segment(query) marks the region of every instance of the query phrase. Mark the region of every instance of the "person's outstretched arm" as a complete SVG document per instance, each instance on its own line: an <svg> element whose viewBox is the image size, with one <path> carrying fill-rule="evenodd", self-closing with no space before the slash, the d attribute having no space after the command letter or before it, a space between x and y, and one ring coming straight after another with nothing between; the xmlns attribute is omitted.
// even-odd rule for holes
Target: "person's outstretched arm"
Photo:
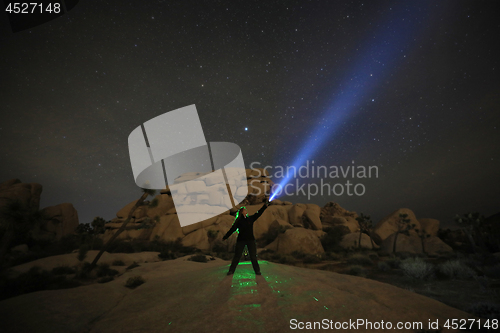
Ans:
<svg viewBox="0 0 500 333"><path fill-rule="evenodd" d="M261 209L259 209L256 213L251 216L254 221L258 219L269 206L270 205L269 201L266 201Z"/></svg>
<svg viewBox="0 0 500 333"><path fill-rule="evenodd" d="M228 238L236 231L237 227L237 222L235 222L230 229L225 235L222 239L225 240Z"/></svg>

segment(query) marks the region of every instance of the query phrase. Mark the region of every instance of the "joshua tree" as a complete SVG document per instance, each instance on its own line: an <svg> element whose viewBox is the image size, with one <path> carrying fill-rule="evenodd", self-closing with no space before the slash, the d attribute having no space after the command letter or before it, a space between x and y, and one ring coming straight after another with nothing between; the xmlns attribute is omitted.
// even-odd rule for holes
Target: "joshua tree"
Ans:
<svg viewBox="0 0 500 333"><path fill-rule="evenodd" d="M466 234L471 244L472 249L473 253L477 253L477 246L473 236L481 236L481 229L484 223L484 217L477 212L475 213L469 213L463 214L463 217L461 217L457 214L454 220L462 229Z"/></svg>
<svg viewBox="0 0 500 333"><path fill-rule="evenodd" d="M409 216L406 214L401 214L400 212L399 216L399 220L397 226L397 230L394 239L393 247L393 251L394 255L396 253L397 239L399 234L401 233L407 235L409 235L409 231L415 228L416 224L410 224L411 219L406 218Z"/></svg>
<svg viewBox="0 0 500 333"><path fill-rule="evenodd" d="M3 263L6 255L13 241L19 237L25 237L34 229L39 229L40 227L48 217L43 214L41 210L29 207L18 200L12 200L0 210L0 227L4 232L1 242L0 253L0 268Z"/></svg>
<svg viewBox="0 0 500 333"><path fill-rule="evenodd" d="M424 230L415 229L415 230L420 238L421 240L422 246L422 250L424 254L426 253L425 248L425 239L430 237L430 234L429 234Z"/></svg>
<svg viewBox="0 0 500 333"><path fill-rule="evenodd" d="M99 217L95 217L91 223L91 225L93 229L93 233L96 234L103 234L105 230L105 225L106 221L103 218Z"/></svg>
<svg viewBox="0 0 500 333"><path fill-rule="evenodd" d="M155 190L143 188L142 190L143 194L130 211L126 220L122 224L121 226L109 240L102 248L89 267L89 272L94 269L98 261L102 255L108 248L111 243L118 237L118 235L126 229L126 226L132 218L133 214L137 208L144 205L144 201L149 195L153 196L156 192Z"/></svg>
<svg viewBox="0 0 500 333"><path fill-rule="evenodd" d="M360 230L358 245L359 249L361 246L361 239L362 233L365 233L369 235L372 247L373 249L374 247L373 240L371 236L371 232L372 230L373 224L370 218L371 217L362 213L360 214L362 215L356 218L359 224Z"/></svg>

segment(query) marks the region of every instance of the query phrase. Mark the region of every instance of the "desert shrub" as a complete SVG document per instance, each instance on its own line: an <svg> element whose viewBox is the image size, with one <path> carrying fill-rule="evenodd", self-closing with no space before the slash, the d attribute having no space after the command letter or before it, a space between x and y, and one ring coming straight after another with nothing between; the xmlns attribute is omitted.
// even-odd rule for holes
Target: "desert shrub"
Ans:
<svg viewBox="0 0 500 333"><path fill-rule="evenodd" d="M323 260L339 260L341 256L333 252L324 252L322 256Z"/></svg>
<svg viewBox="0 0 500 333"><path fill-rule="evenodd" d="M98 283L104 283L109 282L115 279L111 276L105 276L97 280Z"/></svg>
<svg viewBox="0 0 500 333"><path fill-rule="evenodd" d="M487 319L500 319L500 307L498 304L490 302L477 302L479 303L472 304L466 311L478 317L484 318Z"/></svg>
<svg viewBox="0 0 500 333"><path fill-rule="evenodd" d="M391 257L385 261L386 263L390 265L390 267L396 269L400 267L401 261L399 258L395 257Z"/></svg>
<svg viewBox="0 0 500 333"><path fill-rule="evenodd" d="M68 266L57 266L59 267L54 267L52 270L52 274L56 275L73 274L77 271L73 268Z"/></svg>
<svg viewBox="0 0 500 333"><path fill-rule="evenodd" d="M97 265L96 270L97 277L112 276L114 276L118 274L118 271L110 268L109 264L105 263L102 263Z"/></svg>
<svg viewBox="0 0 500 333"><path fill-rule="evenodd" d="M219 252L221 253L217 253L216 257L217 257L223 260L232 260L233 256L233 255L227 252ZM258 259L261 259L260 256L261 255L258 255Z"/></svg>
<svg viewBox="0 0 500 333"><path fill-rule="evenodd" d="M338 265L334 264L325 264L327 265L323 265L317 268L321 270L332 271L336 271L336 270L338 267Z"/></svg>
<svg viewBox="0 0 500 333"><path fill-rule="evenodd" d="M158 257L163 260L173 260L178 258L177 254L174 252L168 249L164 249L163 251L158 254Z"/></svg>
<svg viewBox="0 0 500 333"><path fill-rule="evenodd" d="M337 251L341 250L339 245L343 237L350 232L349 228L340 224L339 226L335 226L330 228L325 228L323 231L327 232L321 239L322 245L325 251Z"/></svg>
<svg viewBox="0 0 500 333"><path fill-rule="evenodd" d="M134 262L125 269L130 270L132 269L141 266L134 261Z"/></svg>
<svg viewBox="0 0 500 333"><path fill-rule="evenodd" d="M77 258L79 261L83 261L86 258L89 248L87 244L82 244L79 249L78 253Z"/></svg>
<svg viewBox="0 0 500 333"><path fill-rule="evenodd" d="M379 257L377 253L373 252L369 252L368 255L369 259L371 259L373 261L378 259Z"/></svg>
<svg viewBox="0 0 500 333"><path fill-rule="evenodd" d="M307 256L304 252L299 250L296 250L291 253L291 254L294 258L299 259L303 259Z"/></svg>
<svg viewBox="0 0 500 333"><path fill-rule="evenodd" d="M107 252L112 253L134 253L135 251L134 247L132 243L132 242L124 240L114 240L109 246L107 250Z"/></svg>
<svg viewBox="0 0 500 333"><path fill-rule="evenodd" d="M303 263L312 264L316 263L320 263L322 260L320 256L309 254L311 255L306 255L303 259Z"/></svg>
<svg viewBox="0 0 500 333"><path fill-rule="evenodd" d="M390 264L386 263L388 262L383 261L379 261L377 267L378 265L378 269L382 271L389 271L391 268Z"/></svg>
<svg viewBox="0 0 500 333"><path fill-rule="evenodd" d="M80 286L81 283L73 279L68 279L63 275L56 275L51 272L47 271L35 266L28 271L19 275L15 278L9 279L5 279L1 285L0 283L0 299L5 299L27 293L43 290L65 289Z"/></svg>
<svg viewBox="0 0 500 333"><path fill-rule="evenodd" d="M222 242L223 241L218 240L216 241L215 241L212 247L212 251L218 253L227 252L227 245Z"/></svg>
<svg viewBox="0 0 500 333"><path fill-rule="evenodd" d="M415 257L415 255L414 255L409 252L405 251L401 251L401 252L396 253L396 256L402 260L404 260L406 259Z"/></svg>
<svg viewBox="0 0 500 333"><path fill-rule="evenodd" d="M70 253L74 250L79 248L81 244L81 239L78 235L70 234L72 235L68 235L61 237L61 239L55 244L57 248L56 252L58 252L62 254L65 253Z"/></svg>
<svg viewBox="0 0 500 333"><path fill-rule="evenodd" d="M132 289L133 289L145 283L145 280L141 277L143 276L136 276L129 278L126 282L125 287Z"/></svg>
<svg viewBox="0 0 500 333"><path fill-rule="evenodd" d="M208 262L208 260L204 254L196 254L187 259L189 260L197 262L204 262L204 263Z"/></svg>
<svg viewBox="0 0 500 333"><path fill-rule="evenodd" d="M83 262L83 264L77 267L77 270L75 276L76 279L85 280L89 279L91 278L91 274L90 269L91 263L87 262Z"/></svg>
<svg viewBox="0 0 500 333"><path fill-rule="evenodd" d="M115 260L112 262L112 266L125 266L125 263L121 260Z"/></svg>
<svg viewBox="0 0 500 333"><path fill-rule="evenodd" d="M147 251L151 251L163 253L167 253L169 252L175 253L176 257L181 257L185 255L192 254L196 252L196 248L184 246L182 243L182 239L180 237L173 241L164 241L157 238L149 243Z"/></svg>
<svg viewBox="0 0 500 333"><path fill-rule="evenodd" d="M291 265L295 264L295 258L293 256L289 255L283 255L279 257L278 262L281 264L291 264Z"/></svg>
<svg viewBox="0 0 500 333"><path fill-rule="evenodd" d="M473 278L477 275L474 270L466 265L459 259L450 260L443 263L438 266L438 272L446 277L451 279L455 279L464 280Z"/></svg>
<svg viewBox="0 0 500 333"><path fill-rule="evenodd" d="M483 271L485 275L491 278L496 279L500 279L500 264L495 264L497 265L483 267Z"/></svg>
<svg viewBox="0 0 500 333"><path fill-rule="evenodd" d="M365 277L367 273L367 271L364 267L357 265L352 265L354 266L349 266L346 272L347 274L357 276Z"/></svg>
<svg viewBox="0 0 500 333"><path fill-rule="evenodd" d="M357 265L368 266L373 265L373 262L368 256L360 254L352 254L347 260L348 263L352 265Z"/></svg>
<svg viewBox="0 0 500 333"><path fill-rule="evenodd" d="M418 258L409 258L401 262L400 267L405 275L411 278L418 280L424 280L432 278L434 270L433 265L428 263L422 259L417 257Z"/></svg>
<svg viewBox="0 0 500 333"><path fill-rule="evenodd" d="M266 250L261 251L258 256L260 257L260 259L269 261L270 259L271 261L271 257L274 253L274 251L269 249L264 249Z"/></svg>

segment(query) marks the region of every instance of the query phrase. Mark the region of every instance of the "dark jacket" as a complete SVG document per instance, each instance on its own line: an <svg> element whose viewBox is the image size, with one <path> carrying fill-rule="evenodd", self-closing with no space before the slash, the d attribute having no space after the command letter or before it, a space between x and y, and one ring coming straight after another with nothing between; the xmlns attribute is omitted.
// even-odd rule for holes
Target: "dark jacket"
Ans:
<svg viewBox="0 0 500 333"><path fill-rule="evenodd" d="M254 223L263 213L267 209L268 205L264 204L262 208L252 215L247 217L241 217L234 223L230 229L223 238L224 240L228 238L238 229L239 234L238 235L237 241L242 241L255 240L253 233L253 227Z"/></svg>

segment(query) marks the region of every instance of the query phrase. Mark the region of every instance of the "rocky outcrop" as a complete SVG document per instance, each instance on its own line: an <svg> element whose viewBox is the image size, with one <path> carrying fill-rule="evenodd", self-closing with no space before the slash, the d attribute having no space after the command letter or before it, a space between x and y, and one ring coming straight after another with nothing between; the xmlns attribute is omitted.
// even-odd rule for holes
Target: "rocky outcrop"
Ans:
<svg viewBox="0 0 500 333"><path fill-rule="evenodd" d="M419 218L418 221L419 222L423 232L431 236L437 236L439 229L440 222L438 220L430 218Z"/></svg>
<svg viewBox="0 0 500 333"><path fill-rule="evenodd" d="M34 226L31 232L32 237L36 239L44 239L48 240L59 239L64 236L74 233L79 223L77 211L70 202L48 207L41 210L47 220L40 222L39 228ZM4 208L9 203L17 201L24 207L36 211L40 209L40 199L42 191L42 185L35 183L23 183L18 179L11 179L0 184L0 209Z"/></svg>
<svg viewBox="0 0 500 333"><path fill-rule="evenodd" d="M25 206L29 208L38 210L40 207L40 198L42 191L42 185L35 183L23 183L18 179L11 179L0 184L0 208L1 208L13 200L18 200Z"/></svg>
<svg viewBox="0 0 500 333"><path fill-rule="evenodd" d="M289 254L295 251L301 251L310 254L315 254L324 253L324 250L320 241L320 236L317 231L300 228L287 229L285 233L280 233L276 239L264 248L269 249L281 254Z"/></svg>
<svg viewBox="0 0 500 333"><path fill-rule="evenodd" d="M403 252L413 254L419 254L423 253L422 248L422 242L420 238L416 235L412 235L408 236L400 233L397 237L396 253L400 253ZM393 253L394 240L396 236L395 232L388 237L384 239L381 245L381 250L385 253Z"/></svg>
<svg viewBox="0 0 500 333"><path fill-rule="evenodd" d="M352 233L345 235L339 245L341 247L345 249L350 249L348 248L356 249L358 248L359 242L359 232L357 233ZM364 248L371 249L375 249L379 248L373 241L373 247L369 236L368 235L363 233L361 236L361 247Z"/></svg>
<svg viewBox="0 0 500 333"><path fill-rule="evenodd" d="M415 224L415 229L421 229L420 224L415 215L410 209L402 208L395 211L383 219L374 227L373 231L372 236L374 240L378 245L382 244L384 240L394 233L398 231L398 225L400 218L399 214L408 214L407 219L409 219L411 224ZM411 233L416 234L414 231Z"/></svg>
<svg viewBox="0 0 500 333"><path fill-rule="evenodd" d="M330 216L323 219L324 223L323 224L324 228L329 227L334 227L342 225L347 227L351 233L355 233L359 232L359 225L358 221L354 218L350 216L341 217L339 216Z"/></svg>
<svg viewBox="0 0 500 333"><path fill-rule="evenodd" d="M359 229L359 224L356 219L358 216L356 212L352 212L347 210L343 208L337 203L333 202L329 202L321 209L320 214L320 218L323 228L336 227L334 226L343 225L348 227L351 232L357 232Z"/></svg>
<svg viewBox="0 0 500 333"><path fill-rule="evenodd" d="M62 237L66 235L73 234L78 226L79 222L78 215L76 210L71 203L63 203L58 205L47 207L42 210L42 212L48 219L43 228L47 231L53 233L56 239L60 239Z"/></svg>
<svg viewBox="0 0 500 333"><path fill-rule="evenodd" d="M284 253L302 250L307 253L324 253L320 240L324 228L343 226L349 228L350 234L345 235L340 247L347 248L358 247L360 226L357 220L358 213L344 209L336 202L329 202L323 207L313 204L292 203L275 199L264 213L254 224L254 235L257 240L269 240L276 237L274 241L266 247ZM133 214L134 219L129 223L131 229L140 228L144 222L159 217L160 221L147 231L127 230L119 238L137 238L148 240L158 239L171 241L180 237L185 246L193 246L206 251L212 246L211 242L218 242L232 225L237 208L245 205L249 214L252 215L262 208L264 197L272 183L264 169L252 170L246 169L248 194L245 201L219 215L194 224L181 227L177 218L176 210L168 187L155 197L158 202L157 208L142 207ZM381 247L392 253L392 239L386 239L396 232L400 214L407 214L410 222L416 225L416 230L421 228L432 237L427 240L430 253L446 252L448 248L435 237L439 226L439 221L428 218L417 220L412 210L403 208L395 211L377 224L372 233L373 243L368 235L362 233L361 246L372 249ZM422 253L422 241L415 231L410 231L410 237L399 234L397 252ZM117 213L117 219L106 225L107 229L105 236L108 240L124 220L136 201L128 204ZM207 177L205 182L193 182L190 186L197 186L197 199L203 190L212 186ZM233 248L237 237L236 232L224 243ZM207 234L209 230L218 231L216 239L209 239ZM185 175L185 180L192 180L196 175ZM209 195L203 200L211 201Z"/></svg>
<svg viewBox="0 0 500 333"><path fill-rule="evenodd" d="M435 236L430 236L432 237L426 238L423 241L423 250L426 255L431 256L436 256L445 255L453 253L453 249L439 238Z"/></svg>
<svg viewBox="0 0 500 333"><path fill-rule="evenodd" d="M321 209L318 205L312 204L307 204L306 206L307 208L304 213L303 218L304 223L307 224L306 228L310 229L315 230L322 230L322 224L320 218L320 213Z"/></svg>

